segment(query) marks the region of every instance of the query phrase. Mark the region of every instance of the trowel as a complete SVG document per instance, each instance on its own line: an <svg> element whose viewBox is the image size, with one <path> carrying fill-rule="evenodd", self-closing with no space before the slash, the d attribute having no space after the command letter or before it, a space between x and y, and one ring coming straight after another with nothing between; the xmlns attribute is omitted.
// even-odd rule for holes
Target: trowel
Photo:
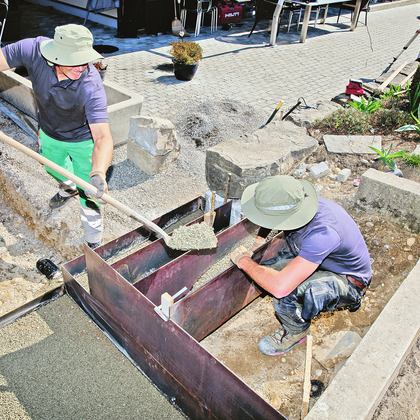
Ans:
<svg viewBox="0 0 420 420"><path fill-rule="evenodd" d="M95 187L46 158L18 142L0 131L0 139L11 146L17 149L70 180L74 182L80 187L84 189L88 188L95 191ZM176 229L172 234L172 238L156 224L140 215L125 205L121 203L109 195L105 193L101 197L102 200L116 208L132 218L138 221L152 230L162 236L167 246L176 249L181 249L176 243L180 236L176 234ZM200 249L213 248L217 246L217 240L211 228L209 235L209 230L203 231L201 237L203 238L201 248L193 247L189 248L187 243L182 245L182 250L195 249ZM183 228L188 228L195 229L197 225L192 225ZM174 237L179 236L174 241Z"/></svg>

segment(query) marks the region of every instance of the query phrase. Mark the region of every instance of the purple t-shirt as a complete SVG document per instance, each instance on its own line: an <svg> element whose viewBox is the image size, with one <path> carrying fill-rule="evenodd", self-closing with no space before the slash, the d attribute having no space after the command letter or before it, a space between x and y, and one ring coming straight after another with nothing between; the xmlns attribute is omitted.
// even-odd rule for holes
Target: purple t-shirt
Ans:
<svg viewBox="0 0 420 420"><path fill-rule="evenodd" d="M40 43L48 38L42 37L36 38L29 38L3 47L2 51L10 68L22 66L26 68L33 85L33 89L38 109L38 121L41 128L47 135L57 140L69 142L76 142L88 140L92 138L88 124L108 122L107 101L101 77L95 67L90 63L79 79L58 81L55 66L50 66L40 53Z"/></svg>
<svg viewBox="0 0 420 420"><path fill-rule="evenodd" d="M293 254L320 265L320 269L330 271L339 274L350 275L366 285L371 277L371 266L369 253L361 233L355 222L342 207L320 196L318 210L315 216L308 224L297 230L288 232L286 237Z"/></svg>

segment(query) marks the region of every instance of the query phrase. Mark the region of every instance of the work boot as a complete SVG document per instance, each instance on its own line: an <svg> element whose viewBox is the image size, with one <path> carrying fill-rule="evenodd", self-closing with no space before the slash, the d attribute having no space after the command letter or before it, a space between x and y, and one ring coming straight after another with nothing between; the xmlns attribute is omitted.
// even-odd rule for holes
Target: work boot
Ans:
<svg viewBox="0 0 420 420"><path fill-rule="evenodd" d="M70 201L68 200L77 195L79 195L78 194L77 190L75 193L70 195L66 197L61 196L58 191L51 199L49 203L49 207L52 209L57 209L61 207L62 207Z"/></svg>
<svg viewBox="0 0 420 420"><path fill-rule="evenodd" d="M87 246L92 249L94 249L102 245L103 244L103 240L99 241L101 242L93 242L95 243L88 242L86 241Z"/></svg>
<svg viewBox="0 0 420 420"><path fill-rule="evenodd" d="M260 341L258 345L260 352L266 355L273 356L284 354L290 350L295 346L305 341L306 341L306 337L309 332L309 328L305 330L298 334L293 335L288 333L282 326L278 330L271 334L266 336L262 339Z"/></svg>

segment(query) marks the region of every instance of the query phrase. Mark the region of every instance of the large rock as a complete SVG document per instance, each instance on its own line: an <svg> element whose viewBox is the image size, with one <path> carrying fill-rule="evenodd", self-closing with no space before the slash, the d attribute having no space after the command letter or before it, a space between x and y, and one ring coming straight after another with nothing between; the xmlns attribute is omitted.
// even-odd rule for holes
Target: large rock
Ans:
<svg viewBox="0 0 420 420"><path fill-rule="evenodd" d="M130 122L131 124L127 146L127 158L131 161L144 172L150 175L154 175L162 171L178 157L180 150L176 136L175 127L171 121L159 118L136 116L131 118Z"/></svg>
<svg viewBox="0 0 420 420"><path fill-rule="evenodd" d="M312 128L313 122L318 119L321 120L328 115L332 113L336 110L342 108L341 105L331 101L327 102L319 102L315 107L307 108L298 108L291 113L285 120L294 122L297 126L308 128Z"/></svg>
<svg viewBox="0 0 420 420"><path fill-rule="evenodd" d="M419 183L373 169L370 169L363 174L357 193L355 205L356 209L361 209L367 212L377 214L391 221L399 226L404 227L416 233L420 233L420 185Z"/></svg>
<svg viewBox="0 0 420 420"><path fill-rule="evenodd" d="M255 182L259 182L268 176L288 174L298 162L306 157L317 148L318 142L308 135L305 128L298 127L290 122L281 121L271 123L267 126L258 130L251 135L236 137L208 149L206 153L206 180L211 190L215 190L219 195L224 196L229 172L232 174L228 196L230 198L240 198L245 187Z"/></svg>

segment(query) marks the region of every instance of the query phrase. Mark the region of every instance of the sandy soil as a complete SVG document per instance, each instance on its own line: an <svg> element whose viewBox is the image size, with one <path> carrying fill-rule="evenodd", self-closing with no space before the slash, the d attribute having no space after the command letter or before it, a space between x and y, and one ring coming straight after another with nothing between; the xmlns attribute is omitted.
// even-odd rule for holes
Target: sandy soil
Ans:
<svg viewBox="0 0 420 420"><path fill-rule="evenodd" d="M395 291L416 263L420 255L420 237L376 216L352 212L351 206L357 187L353 187L353 179L358 178L370 167L379 168L379 163L372 160L372 156L330 155L321 143L319 149L305 162L310 165L327 160L333 174L335 169L351 168L353 174L348 181L342 184L325 177L314 183L321 195L346 207L355 219L365 239L372 258L373 277L371 286L363 300L361 308L357 312L338 311L320 316L313 321L311 329L314 340L314 349L322 345L324 339L335 332L346 330L355 331L362 338ZM264 295L202 342L206 348L282 413L292 420L300 418L306 345L297 346L284 357L271 358L258 353L257 344L262 337L278 328L270 297ZM4 246L0 242L0 316L29 301L35 297L60 284L61 278L49 281L36 270L35 263L41 257L49 257L58 264L64 262L63 257L51 246L40 241L33 229L19 214L0 198L0 236ZM378 420L392 419L396 409L400 413L410 413L397 418L420 418L418 405L412 405L413 395L420 395L419 372L419 344L417 343L395 382L375 415ZM326 387L346 360L339 361L333 368L326 368L313 358L311 378L321 381ZM204 150L190 150L199 145L189 143L185 149L191 153L199 153L201 166L197 167L197 160L188 163L189 159L182 159L182 169L187 174L197 175L204 164ZM394 141L394 150L408 149L413 151L416 145L414 137L401 138L396 141L394 137L383 137L383 143L386 148ZM402 168L406 178L418 181L418 172L408 168ZM19 132L9 121L6 128L17 136ZM170 175L155 181L173 182ZM150 207L159 207L159 201L151 200ZM312 133L322 143L322 133ZM186 196L192 192L185 187ZM311 406L317 399L311 398Z"/></svg>

